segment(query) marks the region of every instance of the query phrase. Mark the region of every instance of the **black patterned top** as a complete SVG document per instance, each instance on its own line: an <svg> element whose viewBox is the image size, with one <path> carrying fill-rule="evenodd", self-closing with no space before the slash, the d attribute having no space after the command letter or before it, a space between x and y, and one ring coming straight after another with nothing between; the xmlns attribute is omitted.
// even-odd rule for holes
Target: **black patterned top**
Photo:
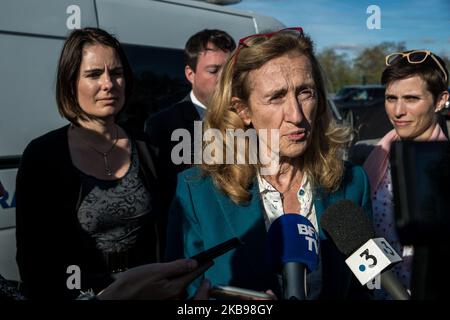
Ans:
<svg viewBox="0 0 450 320"><path fill-rule="evenodd" d="M110 272L125 271L128 267L128 255L135 245L138 237L142 230L143 222L152 209L151 196L139 177L139 160L134 144L132 144L131 163L127 172L122 178L115 180L102 180L82 173L82 179L83 199L78 210L78 219L82 228L95 240L96 248L103 253L105 262Z"/></svg>

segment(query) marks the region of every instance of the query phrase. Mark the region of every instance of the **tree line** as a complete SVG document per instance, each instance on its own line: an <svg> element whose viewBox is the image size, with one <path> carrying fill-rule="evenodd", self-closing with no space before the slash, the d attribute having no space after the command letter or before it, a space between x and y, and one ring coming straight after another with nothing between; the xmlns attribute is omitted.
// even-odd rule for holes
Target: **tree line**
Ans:
<svg viewBox="0 0 450 320"><path fill-rule="evenodd" d="M407 50L404 42L384 42L361 50L352 60L347 53L339 53L335 48L327 48L323 50L317 55L320 63L326 76L325 80L328 90L335 93L341 88L346 85L365 84L379 84L380 80L381 74L385 67L385 56L394 52L401 52ZM448 69L450 58L441 54L437 53L445 62Z"/></svg>

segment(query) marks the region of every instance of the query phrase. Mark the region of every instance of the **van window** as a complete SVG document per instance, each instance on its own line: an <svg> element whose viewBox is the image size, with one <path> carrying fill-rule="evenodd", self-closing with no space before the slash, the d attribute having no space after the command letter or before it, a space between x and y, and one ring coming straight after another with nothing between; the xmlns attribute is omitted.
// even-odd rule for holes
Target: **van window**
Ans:
<svg viewBox="0 0 450 320"><path fill-rule="evenodd" d="M178 49L171 49L136 45L124 44L123 46L132 68L134 75L134 88L132 97L129 105L125 113L121 115L119 121L129 127L136 129L142 129L144 125L145 120L149 115L168 107L180 100L190 91L190 86L184 75L184 70L183 51Z"/></svg>

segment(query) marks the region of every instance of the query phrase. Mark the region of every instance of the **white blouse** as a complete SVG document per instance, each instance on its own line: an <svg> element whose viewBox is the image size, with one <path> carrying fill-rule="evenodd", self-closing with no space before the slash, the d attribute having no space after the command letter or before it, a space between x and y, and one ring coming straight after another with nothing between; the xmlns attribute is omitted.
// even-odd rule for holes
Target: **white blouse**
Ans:
<svg viewBox="0 0 450 320"><path fill-rule="evenodd" d="M265 211L264 219L266 228L268 230L272 222L282 215L284 214L281 193L277 190L266 180L259 174L257 174L260 194ZM297 197L300 204L300 214L306 217L312 224L318 233L318 227L317 218L313 202L313 194L311 185L306 175L304 175L299 189L297 192Z"/></svg>

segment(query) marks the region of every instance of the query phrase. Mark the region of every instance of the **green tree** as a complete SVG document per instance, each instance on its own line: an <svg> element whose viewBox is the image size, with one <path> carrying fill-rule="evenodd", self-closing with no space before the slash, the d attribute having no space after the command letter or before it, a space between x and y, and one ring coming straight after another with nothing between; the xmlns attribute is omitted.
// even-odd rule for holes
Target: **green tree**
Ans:
<svg viewBox="0 0 450 320"><path fill-rule="evenodd" d="M385 56L391 53L396 52L401 52L406 50L404 42L397 43L393 42L383 42L377 45L363 49L357 56L354 61L354 70L358 75L359 78L357 82L363 84L377 84L379 83L382 71L385 69Z"/></svg>
<svg viewBox="0 0 450 320"><path fill-rule="evenodd" d="M332 48L327 48L317 55L317 57L322 67L324 75L325 82L329 91L334 92L338 90L343 86L353 84L357 81L357 77L353 70L351 62L349 59L347 54L339 54Z"/></svg>

